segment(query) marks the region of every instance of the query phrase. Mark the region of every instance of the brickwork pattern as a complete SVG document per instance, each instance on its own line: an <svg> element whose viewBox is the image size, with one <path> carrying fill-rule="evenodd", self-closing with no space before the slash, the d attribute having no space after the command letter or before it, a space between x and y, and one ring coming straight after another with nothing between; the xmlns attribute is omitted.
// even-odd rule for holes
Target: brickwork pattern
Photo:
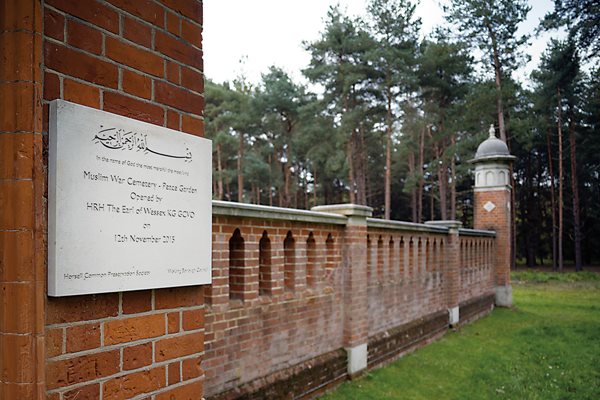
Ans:
<svg viewBox="0 0 600 400"><path fill-rule="evenodd" d="M438 234L395 231L396 230L368 229L368 240L379 244L375 247L370 246L368 257L370 258L369 266L371 270L368 276L368 317L369 337L409 322L431 313L446 309L445 276L447 269L444 243L447 239L446 235Z"/></svg>
<svg viewBox="0 0 600 400"><path fill-rule="evenodd" d="M89 0L44 0L42 5L43 35L40 49L43 53L43 122L48 123L48 103L58 98L196 135L203 136L203 119L202 2L195 0ZM204 350L204 288L190 287L59 298L48 298L46 318L46 385L49 399L119 399L152 396L157 399L199 399L203 394L204 373L200 366Z"/></svg>
<svg viewBox="0 0 600 400"><path fill-rule="evenodd" d="M462 303L467 300L491 293L494 291L495 278L494 259L495 242L494 238L460 237L460 249L459 286L460 288L458 301Z"/></svg>
<svg viewBox="0 0 600 400"><path fill-rule="evenodd" d="M438 337L448 329L448 308L459 306L459 298L469 300L474 296L489 295L493 287L491 263L494 238L470 232L463 238L457 228L446 233L434 229L411 231L370 227L351 218L343 226L282 220L213 214L213 284L207 288L206 352L202 366L206 374L205 396L217 399L254 398L269 393L272 398L300 397L303 392L290 383L290 376L307 377L317 357L342 349L368 343L368 366L377 365ZM305 390L340 379L335 368L324 368ZM230 279L231 274L244 277L242 286ZM236 291L244 295L230 296L232 281ZM243 253L232 242L243 243Z"/></svg>
<svg viewBox="0 0 600 400"><path fill-rule="evenodd" d="M312 398L346 378L347 365L346 352L342 349L319 356L300 364L279 371L266 377L255 380L214 396L208 397L208 400L230 400L237 399L252 400L275 399L297 399Z"/></svg>
<svg viewBox="0 0 600 400"><path fill-rule="evenodd" d="M377 334L369 338L368 355L368 366L373 367L392 360L404 353L421 344L429 339L444 333L448 328L448 314L446 310L442 310L435 313L419 317L408 323L397 326L392 329Z"/></svg>
<svg viewBox="0 0 600 400"><path fill-rule="evenodd" d="M42 161L43 150L41 97L42 93L41 48L43 21L39 2L29 1L0 1L0 281L0 399L24 399L43 398L45 376L43 367L44 353L44 318L45 258L46 239L43 195L45 188L45 173Z"/></svg>
<svg viewBox="0 0 600 400"><path fill-rule="evenodd" d="M510 217L511 219L510 206L510 189L499 189L497 190L475 191L474 196L474 224L475 229L483 229L494 230L496 233L496 239L493 253L495 282L495 286L502 286L510 284L510 263L512 239ZM496 207L489 212L483 208L488 201L492 202Z"/></svg>
<svg viewBox="0 0 600 400"><path fill-rule="evenodd" d="M204 104L203 92L202 29L202 2L197 0L132 1L128 0L93 0L84 2L73 0L45 0L44 5L44 121L47 121L48 101L59 98L144 121L201 136L204 130L202 116Z"/></svg>
<svg viewBox="0 0 600 400"><path fill-rule="evenodd" d="M210 397L272 374L316 357L342 348L342 276L340 268L342 241L342 230L340 226L222 216L213 216L213 282L207 291L205 354L202 366L206 374L205 395ZM230 262L230 241L236 231L244 240L244 272L234 266L233 270L245 276L243 288L238 288L244 296L230 296L229 275L232 266ZM293 254L286 261L284 244L290 237L294 238ZM285 287L285 268L293 278ZM264 244L266 238L269 242L267 255ZM312 264L308 262L309 246Z"/></svg>
<svg viewBox="0 0 600 400"><path fill-rule="evenodd" d="M493 310L494 304L495 296L493 292L487 294L476 297L471 298L463 302L459 305L460 309L460 325L466 324L480 317L489 313Z"/></svg>

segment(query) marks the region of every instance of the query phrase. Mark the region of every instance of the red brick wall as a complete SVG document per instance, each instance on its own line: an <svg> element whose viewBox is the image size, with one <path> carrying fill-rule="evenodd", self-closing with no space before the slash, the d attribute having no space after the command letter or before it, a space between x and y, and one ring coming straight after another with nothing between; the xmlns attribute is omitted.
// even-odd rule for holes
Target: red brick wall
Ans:
<svg viewBox="0 0 600 400"><path fill-rule="evenodd" d="M213 216L213 282L207 296L205 354L202 366L206 374L205 395L210 396L232 389L247 382L276 373L289 367L343 347L341 257L341 241L342 227L335 225L330 225L221 216ZM230 240L238 228L244 243L245 290L243 298L229 296ZM284 242L290 231L294 240L295 262L292 266L295 286L291 288L284 288ZM270 273L259 277L259 243L265 232L270 242ZM315 258L314 262L315 280L313 287L307 285L307 241L311 233L315 243ZM260 295L260 281L266 279L271 292ZM327 239L334 242L328 252Z"/></svg>
<svg viewBox="0 0 600 400"><path fill-rule="evenodd" d="M0 1L0 399L31 399L44 397L44 371L43 367L44 348L45 232L45 220L43 198L45 179L42 160L42 111L41 104L42 82L40 66L42 62L41 45L42 23L40 3L32 1Z"/></svg>
<svg viewBox="0 0 600 400"><path fill-rule="evenodd" d="M43 92L44 124L48 122L48 102L59 98L196 135L203 135L203 119L202 2L195 0L86 0L44 0L43 5ZM46 328L46 384L49 399L112 399L148 395L157 398L198 399L203 393L204 374L200 366L204 345L204 292L202 286L47 299Z"/></svg>
<svg viewBox="0 0 600 400"><path fill-rule="evenodd" d="M203 95L202 26L202 2L197 0L110 0L106 1L44 0L44 38L43 43L44 65L44 103L59 98L174 129L198 135L203 135L203 122L201 117L204 103Z"/></svg>
<svg viewBox="0 0 600 400"><path fill-rule="evenodd" d="M384 251L379 250L376 246L372 246L371 253L372 265L384 266L382 274L371 272L368 284L368 293L369 337L381 332L409 322L421 317L447 308L445 288L445 250L442 244L447 240L446 235L378 229L368 229L369 238L375 243L382 242Z"/></svg>
<svg viewBox="0 0 600 400"><path fill-rule="evenodd" d="M499 189L497 190L476 190L474 194L474 224L476 229L486 229L495 230L496 234L496 243L494 251L494 263L495 285L502 286L510 284L510 274L512 237L511 232L510 193L510 189ZM492 211L488 212L483 207L489 200L496 206Z"/></svg>
<svg viewBox="0 0 600 400"><path fill-rule="evenodd" d="M323 371L319 380L307 377L315 386L339 379L339 370L321 364L320 356L336 360L334 353L342 348L369 343L369 366L394 357L414 346L427 342L446 331L448 324L448 309L465 300L475 316L490 309L468 301L493 294L491 258L493 239L464 229L465 238L455 229L452 235L424 226L418 231L369 227L347 221L347 225L295 222L293 216L283 220L265 219L270 211L264 210L264 217L247 217L244 205L235 216L213 214L213 283L207 290L205 355L202 364L206 374L205 395L215 399L233 399L245 394L258 399L264 392L276 397L301 396L312 389L289 386L294 376L304 376L302 371L317 367ZM294 243L293 256L285 256L284 244L291 237ZM285 286L286 267L294 277L293 289ZM260 252L260 241L270 242L270 257ZM315 270L314 288L309 285L309 270ZM308 258L309 249L315 241L314 257ZM230 284L236 287L235 296L229 296ZM229 273L244 277L230 281ZM456 246L448 246L453 234ZM329 237L334 246L326 246ZM461 241L471 246L458 246Z"/></svg>
<svg viewBox="0 0 600 400"><path fill-rule="evenodd" d="M495 246L495 238L467 237L460 238L460 249L461 259L459 271L460 286L459 297L459 302L463 302L467 300L494 292L495 280L494 257Z"/></svg>

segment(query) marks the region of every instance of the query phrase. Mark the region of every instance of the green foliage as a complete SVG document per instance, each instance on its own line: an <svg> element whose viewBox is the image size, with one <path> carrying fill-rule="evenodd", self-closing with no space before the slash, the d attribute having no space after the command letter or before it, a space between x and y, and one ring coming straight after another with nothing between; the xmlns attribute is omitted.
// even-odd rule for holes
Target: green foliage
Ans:
<svg viewBox="0 0 600 400"><path fill-rule="evenodd" d="M522 53L521 47L528 41L528 35L517 36L518 26L526 17L530 9L526 0L452 0L449 5L443 7L449 22L456 25L459 29L463 38L467 42L483 51L486 57L484 65L493 65L494 52L498 55L500 65L503 70L510 71L514 69L529 57Z"/></svg>
<svg viewBox="0 0 600 400"><path fill-rule="evenodd" d="M442 399L538 399L542 400L565 399L596 399L600 397L600 342L598 338L600 334L600 282L596 279L573 283L551 282L546 284L514 285L515 309L495 309L490 316L446 335L440 340L404 357L391 365L368 373L365 377L343 384L334 392L321 397L326 400Z"/></svg>
<svg viewBox="0 0 600 400"><path fill-rule="evenodd" d="M499 125L502 110L507 142L512 154L518 156L514 164L518 257L526 258L529 265L552 255L551 181L557 183L557 88L561 88L563 132L574 129L577 144L576 161L580 192L582 245L585 264L600 260L600 249L594 242L600 235L600 209L596 204L600 194L600 70L596 64L585 75L579 68L582 43L575 35L565 41L552 41L533 77L533 88L526 88L511 78L511 72L527 58L521 53L528 36L517 35L517 26L530 10L525 0L452 0L445 9L450 25L442 26L424 40L420 39L421 22L415 15L415 2L408 0L368 0L368 14L364 20L350 17L339 7L331 7L325 19L322 34L313 42L304 44L312 59L304 72L316 94L294 80L281 68L271 67L255 85L241 77L230 83L206 82L205 124L207 137L213 139L215 198L301 208L352 201L372 206L375 217L385 216L386 188L391 187L390 218L419 221L442 218L444 206L457 212L446 217L460 219L468 227L472 222L472 166L467 162L486 135L490 124ZM593 8L579 9L590 1L557 0L554 23L594 21ZM567 259L573 254L571 193L565 190L565 252ZM566 167L564 187L569 187L572 172ZM569 146L565 135L565 166L570 161ZM386 180L388 149L390 153L390 182ZM474 60L482 54L480 65Z"/></svg>
<svg viewBox="0 0 600 400"><path fill-rule="evenodd" d="M596 0L554 0L554 10L546 15L542 21L541 28L547 30L560 28L564 26L568 29L570 38L577 42L578 48L592 58L600 55L600 3Z"/></svg>

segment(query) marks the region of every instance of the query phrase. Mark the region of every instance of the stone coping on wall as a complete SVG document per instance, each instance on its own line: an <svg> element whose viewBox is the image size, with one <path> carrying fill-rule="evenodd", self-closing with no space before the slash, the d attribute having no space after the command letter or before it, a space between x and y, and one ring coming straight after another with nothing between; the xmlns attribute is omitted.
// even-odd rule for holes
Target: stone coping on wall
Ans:
<svg viewBox="0 0 600 400"><path fill-rule="evenodd" d="M465 228L460 228L459 231L459 236L476 236L493 237L497 236L495 231L487 230L469 229Z"/></svg>
<svg viewBox="0 0 600 400"><path fill-rule="evenodd" d="M212 205L212 212L213 216L229 216L245 218L254 218L266 220L283 220L295 222L301 222L325 224L346 225L348 218L342 215L326 212L312 211L250 204L213 200Z"/></svg>
<svg viewBox="0 0 600 400"><path fill-rule="evenodd" d="M346 216L331 212L295 209L242 203L214 200L212 202L212 214L215 216L230 216L244 218L252 218L268 220L283 220L295 222L301 222L342 225L346 225L348 220ZM377 218L366 218L368 228L377 228L419 232L448 234L448 226L429 224L424 224L401 221L379 219ZM493 231L459 228L459 236L474 236L495 237L496 233ZM346 207L348 205L339 205Z"/></svg>
<svg viewBox="0 0 600 400"><path fill-rule="evenodd" d="M375 218L367 218L367 224L369 228L378 228L400 230L407 231L411 231L433 233L437 233L448 234L448 229L447 227L422 224L409 222L390 220L379 219Z"/></svg>

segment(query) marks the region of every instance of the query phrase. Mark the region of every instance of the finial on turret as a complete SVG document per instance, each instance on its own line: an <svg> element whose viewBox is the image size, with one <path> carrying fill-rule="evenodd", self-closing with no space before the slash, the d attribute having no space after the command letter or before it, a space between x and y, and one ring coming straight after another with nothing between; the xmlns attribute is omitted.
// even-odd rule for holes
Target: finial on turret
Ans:
<svg viewBox="0 0 600 400"><path fill-rule="evenodd" d="M489 138L496 138L494 124L490 124L489 133Z"/></svg>

